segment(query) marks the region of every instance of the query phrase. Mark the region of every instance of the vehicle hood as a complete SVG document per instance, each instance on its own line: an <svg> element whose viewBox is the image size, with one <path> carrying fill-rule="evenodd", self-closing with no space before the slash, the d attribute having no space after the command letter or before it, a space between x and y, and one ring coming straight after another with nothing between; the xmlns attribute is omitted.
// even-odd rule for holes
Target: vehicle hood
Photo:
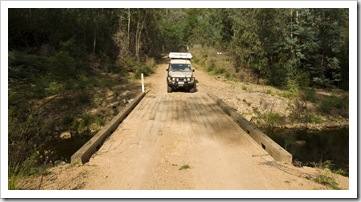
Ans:
<svg viewBox="0 0 361 202"><path fill-rule="evenodd" d="M174 72L170 71L169 74L170 77L192 77L192 72Z"/></svg>

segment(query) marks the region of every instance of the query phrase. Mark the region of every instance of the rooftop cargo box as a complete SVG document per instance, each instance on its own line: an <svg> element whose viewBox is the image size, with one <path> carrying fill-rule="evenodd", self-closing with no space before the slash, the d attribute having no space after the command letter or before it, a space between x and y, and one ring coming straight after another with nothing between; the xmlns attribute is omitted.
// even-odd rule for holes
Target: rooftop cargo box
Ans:
<svg viewBox="0 0 361 202"><path fill-rule="evenodd" d="M192 57L191 53L174 52L170 52L169 54L169 58L172 59L192 59Z"/></svg>

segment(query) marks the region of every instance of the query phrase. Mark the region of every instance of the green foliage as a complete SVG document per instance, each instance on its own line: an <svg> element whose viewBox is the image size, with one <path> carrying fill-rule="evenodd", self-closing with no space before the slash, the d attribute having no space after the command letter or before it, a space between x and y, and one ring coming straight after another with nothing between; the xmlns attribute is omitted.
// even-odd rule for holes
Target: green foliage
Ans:
<svg viewBox="0 0 361 202"><path fill-rule="evenodd" d="M148 76L154 73L154 67L156 64L154 58L147 59L145 62L141 62L137 61L135 57L127 57L122 60L118 60L118 65L123 67L124 68L129 72L135 73L134 74L134 78L136 79L140 79L141 77L141 73L145 74L144 75L144 76Z"/></svg>
<svg viewBox="0 0 361 202"><path fill-rule="evenodd" d="M132 68L138 65L138 64L135 57L133 57L127 56L129 57L122 58L122 59L117 61L118 65L121 66L128 71L132 71Z"/></svg>
<svg viewBox="0 0 361 202"><path fill-rule="evenodd" d="M235 72L233 68L232 67L232 60L231 62L229 56L217 55L217 51L213 48L207 47L203 47L199 45L197 45L192 48L192 55L197 59L192 62L193 64L197 64L198 65L206 71L213 75L221 75L228 79L232 79L233 76Z"/></svg>
<svg viewBox="0 0 361 202"><path fill-rule="evenodd" d="M275 96L273 95L275 95L271 89L266 89L265 93L269 95Z"/></svg>
<svg viewBox="0 0 361 202"><path fill-rule="evenodd" d="M219 75L224 74L226 70L222 67L216 67L213 71L213 72L215 75Z"/></svg>
<svg viewBox="0 0 361 202"><path fill-rule="evenodd" d="M76 60L67 52L59 51L61 52L54 53L56 54L50 57L49 58L49 66L51 69L52 75L53 73L52 77L56 79L60 79L68 77L72 77L76 69Z"/></svg>
<svg viewBox="0 0 361 202"><path fill-rule="evenodd" d="M290 80L294 81L297 85L302 87L313 86L329 87L333 85L344 85L347 80L348 60L339 54L347 52L348 13L348 9L283 9L254 8L252 9L215 9L193 10L188 13L189 19L193 22L188 24L193 27L190 36L194 35L197 37L191 38L194 44L208 45L218 48L226 48L234 56L236 73L242 68L250 69L258 76L268 81L273 86L285 86L289 88ZM210 64L207 71L212 71L217 67ZM204 38L208 38L208 42L204 42Z"/></svg>
<svg viewBox="0 0 361 202"><path fill-rule="evenodd" d="M89 132L93 130L99 130L102 125L104 125L104 121L102 118L95 115L92 115L88 113L86 113L78 117L67 117L64 121L65 124L69 124L64 126L69 126L69 129L72 131L76 131L79 133Z"/></svg>
<svg viewBox="0 0 361 202"><path fill-rule="evenodd" d="M148 76L153 73L154 73L154 72L153 68L146 65L142 65L139 67L135 67L135 77L136 79L140 79L141 77L142 72L145 75L143 76Z"/></svg>
<svg viewBox="0 0 361 202"><path fill-rule="evenodd" d="M320 184L329 186L335 190L340 190L340 188L334 178L327 176L323 175L319 175L315 180L317 183L321 183Z"/></svg>
<svg viewBox="0 0 361 202"><path fill-rule="evenodd" d="M321 167L325 169L331 169L334 165L331 160L327 160L323 162Z"/></svg>
<svg viewBox="0 0 361 202"><path fill-rule="evenodd" d="M231 77L231 73L227 71L225 74L225 78L228 79L232 78Z"/></svg>
<svg viewBox="0 0 361 202"><path fill-rule="evenodd" d="M243 99L243 102L249 107L250 107L252 103L249 102L245 99Z"/></svg>
<svg viewBox="0 0 361 202"><path fill-rule="evenodd" d="M45 89L48 93L49 94L56 94L63 91L64 89L63 85L58 83L55 80L54 82L50 82L49 85L49 87Z"/></svg>
<svg viewBox="0 0 361 202"><path fill-rule="evenodd" d="M32 152L30 156L26 158L24 162L20 163L21 162L15 163L17 164L13 166L9 165L8 182L8 189L11 190L17 190L22 188L21 186L23 185L19 184L19 179L25 176L40 174L46 172L45 168L40 166L39 166L41 162L39 161L43 158L40 153L36 150L36 146Z"/></svg>
<svg viewBox="0 0 361 202"><path fill-rule="evenodd" d="M115 74L139 78L141 73L149 76L154 70L155 60L145 58L159 58L160 52L185 51L187 46L191 47L190 51L194 56L193 61L213 74L243 80L242 72L252 75L256 82L264 81L287 90L282 96L290 98L298 97L301 91L304 100L312 102L317 100L314 92L302 89L306 87L334 87L348 89L348 66L349 28L348 9L290 8L278 8L274 9L262 8L240 9L226 8L216 9L186 8L164 9L142 8L115 8L111 9L99 8L66 8L11 8L9 12L9 56L8 60L9 84L8 100L9 104L9 167L13 169L29 162L34 151L33 145L41 143L38 149L43 150L53 133L55 123L62 123L77 132L91 130L89 124L101 125L104 121L86 113L84 105L101 104L101 95L93 92L100 87L112 87L119 81L109 77ZM348 97L342 96L323 97L317 109L326 114L340 114L348 118ZM307 109L301 108L293 114L298 115L309 121L318 122L320 118L308 114ZM266 116L273 124L281 123L283 118L277 114L271 113ZM77 109L71 114L67 113L59 115L70 108ZM9 187L14 188L16 180L13 176ZM228 54L217 55L218 50ZM48 106L60 106L55 109Z"/></svg>
<svg viewBox="0 0 361 202"><path fill-rule="evenodd" d="M335 169L335 165L331 160L327 160L323 162L322 163L320 167L321 167L321 168L326 170L327 172L331 171L333 173L345 176L348 176L348 171L341 168Z"/></svg>
<svg viewBox="0 0 361 202"><path fill-rule="evenodd" d="M348 176L348 171L341 168L340 168L336 170L335 169L334 173L339 175Z"/></svg>
<svg viewBox="0 0 361 202"><path fill-rule="evenodd" d="M305 88L301 93L302 100L303 98L304 100L309 101L313 103L316 103L317 99L316 97L316 93L315 89L311 88Z"/></svg>
<svg viewBox="0 0 361 202"><path fill-rule="evenodd" d="M331 95L333 96L328 96L322 99L317 108L319 111L325 114L329 114L336 113L340 112L344 117L348 117L348 96L339 96Z"/></svg>
<svg viewBox="0 0 361 202"><path fill-rule="evenodd" d="M212 58L207 65L206 68L206 69L207 72L211 72L215 70L216 66L215 62Z"/></svg>
<svg viewBox="0 0 361 202"><path fill-rule="evenodd" d="M300 117L301 120L307 123L311 123L318 124L322 123L323 121L322 117L318 116L314 114L305 114L304 116Z"/></svg>
<svg viewBox="0 0 361 202"><path fill-rule="evenodd" d="M154 73L154 68L156 64L154 58L150 58L145 61L145 64L139 64L139 66L136 66L135 69L135 78L140 79L143 72L144 76L148 76Z"/></svg>
<svg viewBox="0 0 361 202"><path fill-rule="evenodd" d="M265 115L266 117L266 119L268 124L273 126L278 125L280 125L284 123L285 122L285 118L278 113L274 112L270 112Z"/></svg>
<svg viewBox="0 0 361 202"><path fill-rule="evenodd" d="M324 185L329 186L334 189L336 190L340 190L340 187L339 187L337 182L336 181L333 177L332 175L333 175L331 171L334 166L334 165L331 160L326 160L326 161L322 163L321 168L325 170L326 171L325 175L318 175L315 180L316 182L321 184Z"/></svg>
<svg viewBox="0 0 361 202"><path fill-rule="evenodd" d="M80 9L18 8L9 10L9 98L8 128L9 146L9 188L17 189L17 176L33 174L37 172L37 168L45 162L44 152L54 141L57 134L64 130L68 130L77 133L90 133L98 130L104 123L108 114L99 116L89 113L89 108L100 105L104 96L98 93L103 89L112 87L120 82L125 82L129 72L137 75L141 73L148 75L152 73L155 63L154 59L145 60L144 58L156 57L160 52L158 16L155 9ZM131 22L128 36L127 23L129 10ZM39 154L36 158L32 154ZM32 145L37 145L35 150Z"/></svg>
<svg viewBox="0 0 361 202"><path fill-rule="evenodd" d="M178 169L181 170L189 169L191 167L187 164L186 164L182 166Z"/></svg>
<svg viewBox="0 0 361 202"><path fill-rule="evenodd" d="M294 95L298 94L299 88L298 84L293 80L292 79L288 79L287 82L287 90L293 95Z"/></svg>
<svg viewBox="0 0 361 202"><path fill-rule="evenodd" d="M227 51L235 62L233 72L224 66L216 63L207 66L208 71L217 74L224 74L231 79L233 74L245 69L250 70L260 79L267 81L271 85L284 87L289 85L289 80L294 80L297 85L301 87L313 86L328 87L335 86L348 89L348 9L334 8L321 9L317 8L261 8L239 9L229 8L205 9L197 8L151 9L120 9L34 9L9 9L9 46L11 50L20 47L31 47L32 52L42 49L43 55L52 54L55 49L59 49L65 53L56 56L51 62L58 66L56 59L64 59L64 73L69 68L74 68L71 57L77 60L87 54L102 54L113 59L117 57L121 60L127 57L135 57L137 61L143 60L146 56L157 57L161 51L165 52L176 51L186 51L186 46L191 47L195 44L212 47L218 50ZM210 54L205 52L203 58L215 58ZM194 61L201 64L201 58L195 56ZM35 60L33 64L40 64Z"/></svg>
<svg viewBox="0 0 361 202"><path fill-rule="evenodd" d="M299 86L299 87L303 88L301 87L309 87L311 83L310 78L310 74L307 72L298 72L296 76L296 81Z"/></svg>

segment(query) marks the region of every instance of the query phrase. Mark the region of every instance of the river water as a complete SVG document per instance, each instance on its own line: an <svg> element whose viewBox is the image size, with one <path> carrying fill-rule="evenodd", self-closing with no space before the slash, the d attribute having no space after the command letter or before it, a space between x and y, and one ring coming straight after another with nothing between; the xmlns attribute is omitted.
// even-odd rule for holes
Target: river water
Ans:
<svg viewBox="0 0 361 202"><path fill-rule="evenodd" d="M349 156L349 128L336 128L338 129L333 129L318 131L295 129L279 129L263 130L268 136L293 155L293 164L299 166L319 166L326 161L331 161L333 170L341 169L345 171L348 176Z"/></svg>
<svg viewBox="0 0 361 202"><path fill-rule="evenodd" d="M59 138L54 141L50 146L50 151L51 149L54 153L51 159L53 161L60 160L65 162L70 163L71 156L78 150L88 141L92 138L91 134L84 134L82 135L78 135L74 136L69 139L61 139Z"/></svg>

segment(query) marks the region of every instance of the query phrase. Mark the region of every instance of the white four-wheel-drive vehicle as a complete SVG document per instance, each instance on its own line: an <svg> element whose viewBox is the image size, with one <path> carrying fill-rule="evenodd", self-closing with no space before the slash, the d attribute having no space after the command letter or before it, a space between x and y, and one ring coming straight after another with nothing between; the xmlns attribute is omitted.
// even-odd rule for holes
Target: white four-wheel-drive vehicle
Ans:
<svg viewBox="0 0 361 202"><path fill-rule="evenodd" d="M191 92L195 92L196 90L196 81L194 77L193 76L194 69L192 69L192 66L190 61L192 57L191 53L171 52L169 54L170 61L167 70L167 89L168 93L181 88L187 91Z"/></svg>

